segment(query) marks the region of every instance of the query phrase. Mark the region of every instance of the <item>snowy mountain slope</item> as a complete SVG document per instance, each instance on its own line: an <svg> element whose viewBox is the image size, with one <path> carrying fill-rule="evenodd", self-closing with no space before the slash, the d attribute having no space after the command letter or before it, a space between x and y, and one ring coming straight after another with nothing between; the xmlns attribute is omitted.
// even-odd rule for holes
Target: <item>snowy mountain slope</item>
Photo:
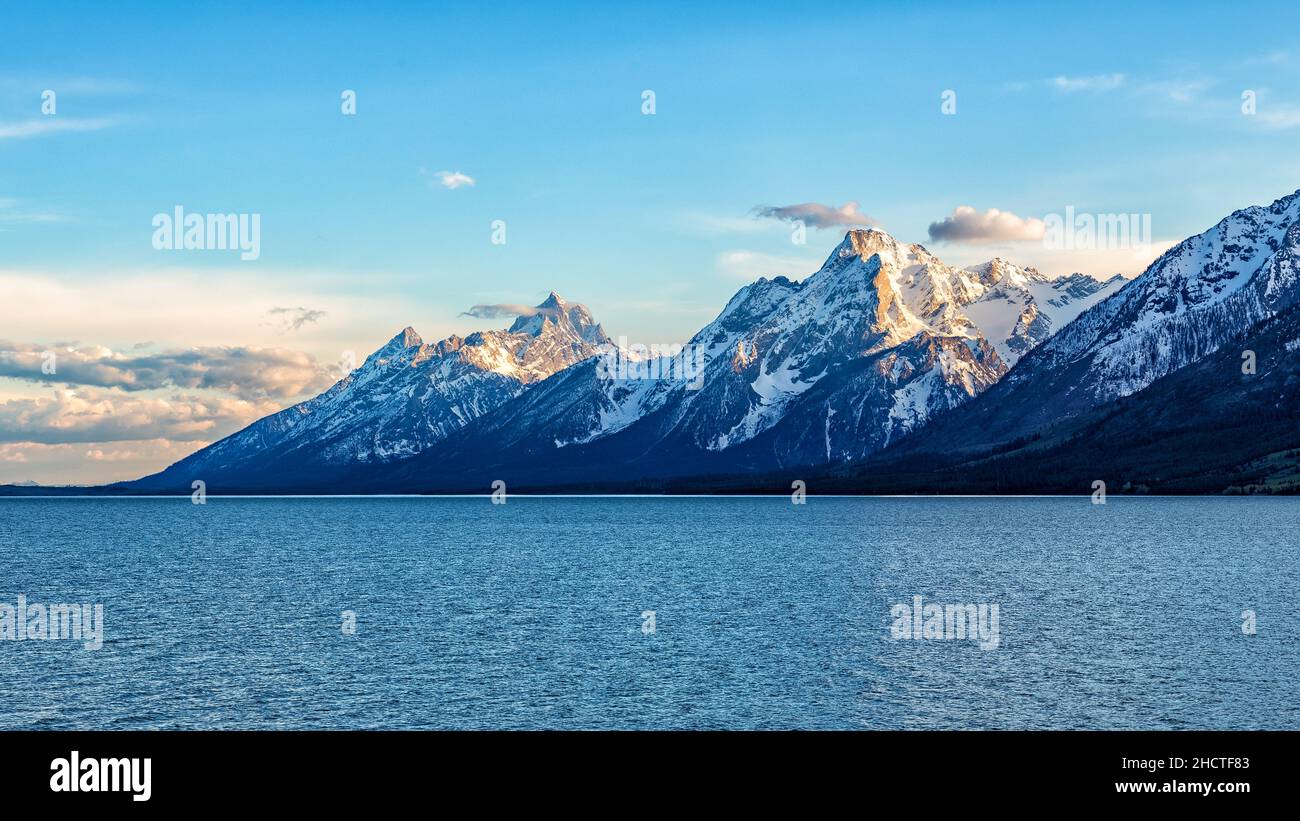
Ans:
<svg viewBox="0 0 1300 821"><path fill-rule="evenodd" d="M595 354L609 339L584 306L569 303L553 293L530 316L518 318L508 330L488 330L427 345L410 326L401 331L354 370L321 395L266 418L190 456L155 477L147 477L134 484L175 483L176 476L216 480L225 475L267 469L269 465L338 466L387 463L416 454L523 392L528 386Z"/></svg>
<svg viewBox="0 0 1300 821"><path fill-rule="evenodd" d="M965 306L964 311L992 342L1003 361L1011 366L1025 353L1071 322L1081 313L1124 286L1128 281L1118 274L1104 281L1079 273L1055 279L1049 278L1032 268L1020 268L998 258L969 270L978 275L987 288L978 300Z"/></svg>
<svg viewBox="0 0 1300 821"><path fill-rule="evenodd" d="M1213 351L1226 338L1291 304L1297 297L1296 278L1300 255L1300 191L1265 207L1252 207L1237 211L1206 232L1186 240L1165 253L1117 297L1092 310L1042 349L1035 371L1091 358L1082 389L1100 401L1133 393L1154 380ZM1028 370L1012 379L1012 385L1032 377Z"/></svg>
<svg viewBox="0 0 1300 821"><path fill-rule="evenodd" d="M1142 390L1055 423L1014 444L964 458L947 451L938 460L889 449L864 462L842 465L807 478L808 485L824 492L891 493L1089 493L1095 480L1104 480L1110 493L1300 493L1300 334L1300 305L1295 305L1259 323L1213 353L1152 383ZM1254 350L1258 358L1255 373L1242 373L1241 350Z"/></svg>
<svg viewBox="0 0 1300 821"><path fill-rule="evenodd" d="M1094 306L1031 352L999 384L979 400L929 426L907 449L940 451L956 447L979 448L1022 437L1042 427L1144 389L1158 379L1215 352L1249 328L1300 301L1300 195L1300 190L1269 205L1238 210L1210 229L1171 248L1128 285Z"/></svg>

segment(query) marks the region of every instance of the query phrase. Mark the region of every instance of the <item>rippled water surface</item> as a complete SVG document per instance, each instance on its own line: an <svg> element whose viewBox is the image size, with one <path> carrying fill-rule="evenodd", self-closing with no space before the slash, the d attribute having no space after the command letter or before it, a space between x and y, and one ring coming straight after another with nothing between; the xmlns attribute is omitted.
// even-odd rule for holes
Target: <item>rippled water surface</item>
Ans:
<svg viewBox="0 0 1300 821"><path fill-rule="evenodd" d="M0 499L0 602L97 602L104 606L105 641L98 651L71 641L0 641L0 728L789 728L1300 728L1299 499L1113 498L1103 507L1083 498L811 498L801 507L784 498L512 498L503 506L481 499L393 498L211 499L201 507L182 499ZM1000 646L986 651L970 640L894 640L891 607L917 595L927 602L998 604ZM1257 613L1257 634L1243 634L1243 610ZM344 634L342 611L356 613L356 633ZM654 633L643 632L643 612L654 611Z"/></svg>

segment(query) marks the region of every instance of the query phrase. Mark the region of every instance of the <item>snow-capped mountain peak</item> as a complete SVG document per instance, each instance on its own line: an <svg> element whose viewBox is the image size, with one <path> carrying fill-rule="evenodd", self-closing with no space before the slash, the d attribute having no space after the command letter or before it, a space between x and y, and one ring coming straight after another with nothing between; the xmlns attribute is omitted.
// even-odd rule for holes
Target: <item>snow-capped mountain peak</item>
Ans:
<svg viewBox="0 0 1300 821"><path fill-rule="evenodd" d="M878 260L871 284L879 295L878 328L885 334L884 347L900 344L921 331L976 340L984 339L994 346L1005 366L1012 366L1022 354L1074 319L1078 314L1120 288L1125 280L1113 277L1104 281L1080 273L1054 280L1032 267L1020 267L998 256L983 264L962 269L947 265L921 244L903 244L878 228L850 230L821 269L809 281L822 277L839 278L867 271L873 259Z"/></svg>
<svg viewBox="0 0 1300 821"><path fill-rule="evenodd" d="M576 338L589 343L598 345L608 341L603 329L594 319L585 305L569 302L552 290L546 299L529 313L518 317L507 332L513 334L526 334L537 338L548 332Z"/></svg>
<svg viewBox="0 0 1300 821"><path fill-rule="evenodd" d="M418 351L424 344L423 340L413 327L407 326L367 358L367 362L391 361L396 359L405 358L409 359L413 354L407 352Z"/></svg>

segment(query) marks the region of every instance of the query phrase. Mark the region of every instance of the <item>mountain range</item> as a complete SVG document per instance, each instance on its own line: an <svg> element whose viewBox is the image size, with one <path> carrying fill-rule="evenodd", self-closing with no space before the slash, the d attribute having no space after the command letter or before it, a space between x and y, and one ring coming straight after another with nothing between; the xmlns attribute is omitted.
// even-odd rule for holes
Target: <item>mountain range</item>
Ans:
<svg viewBox="0 0 1300 821"><path fill-rule="evenodd" d="M1172 248L1133 280L1075 275L1054 279L999 258L967 269L947 265L922 245L901 243L880 229L851 229L818 270L799 282L780 276L747 284L676 354L616 345L585 307L553 294L505 330L489 330L427 344L408 326L321 395L265 418L154 475L111 487L112 492L190 492L192 480L203 479L210 493L486 492L497 479L516 490L789 491L791 479L806 479L811 492L1087 492L1090 478L1109 480L1115 489L1182 492L1289 491L1300 437L1293 434L1294 352L1300 349L1300 198L1300 191L1265 207L1245 208ZM1257 362L1253 373L1243 373L1241 354L1250 349Z"/></svg>

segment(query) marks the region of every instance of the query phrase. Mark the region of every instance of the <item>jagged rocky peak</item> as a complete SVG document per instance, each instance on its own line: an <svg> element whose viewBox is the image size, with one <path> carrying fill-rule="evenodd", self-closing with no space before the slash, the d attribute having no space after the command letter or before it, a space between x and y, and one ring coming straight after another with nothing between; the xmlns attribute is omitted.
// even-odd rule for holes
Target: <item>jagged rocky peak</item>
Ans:
<svg viewBox="0 0 1300 821"><path fill-rule="evenodd" d="M877 228L848 229L842 245L846 245L853 254L863 259L882 252L889 253L896 253L898 249L905 249L910 250L911 246L900 242L886 231Z"/></svg>
<svg viewBox="0 0 1300 821"><path fill-rule="evenodd" d="M608 340L602 326L597 323L586 306L579 303L571 303L552 290L546 299L534 308L532 312L518 317L508 330L511 334L520 333L536 337L547 331L549 326L571 332L582 340L592 344L602 344Z"/></svg>
<svg viewBox="0 0 1300 821"><path fill-rule="evenodd" d="M1102 289L1116 290L1128 281L1122 274L1115 274L1104 280L1082 273L1075 272L1050 281L1056 291L1060 292L1061 296L1053 299L1053 304L1063 304L1071 299L1084 298Z"/></svg>
<svg viewBox="0 0 1300 821"><path fill-rule="evenodd" d="M366 360L366 365L384 365L394 362L409 363L425 346L422 338L410 325L400 331L386 343L369 356Z"/></svg>
<svg viewBox="0 0 1300 821"><path fill-rule="evenodd" d="M381 347L380 351L392 351L397 352L408 348L417 347L423 344L423 339L411 326L407 326L400 331L383 346Z"/></svg>
<svg viewBox="0 0 1300 821"><path fill-rule="evenodd" d="M876 228L857 228L849 230L820 270L838 273L853 265L868 262L873 256L879 257L881 265L900 269L917 264L923 265L935 259L923 245L902 243L883 230Z"/></svg>
<svg viewBox="0 0 1300 821"><path fill-rule="evenodd" d="M1047 282L1051 280L1032 266L1019 266L1001 257L995 257L987 262L964 269L975 274L983 285L992 286L1005 283L1019 287L1023 287L1032 282Z"/></svg>

